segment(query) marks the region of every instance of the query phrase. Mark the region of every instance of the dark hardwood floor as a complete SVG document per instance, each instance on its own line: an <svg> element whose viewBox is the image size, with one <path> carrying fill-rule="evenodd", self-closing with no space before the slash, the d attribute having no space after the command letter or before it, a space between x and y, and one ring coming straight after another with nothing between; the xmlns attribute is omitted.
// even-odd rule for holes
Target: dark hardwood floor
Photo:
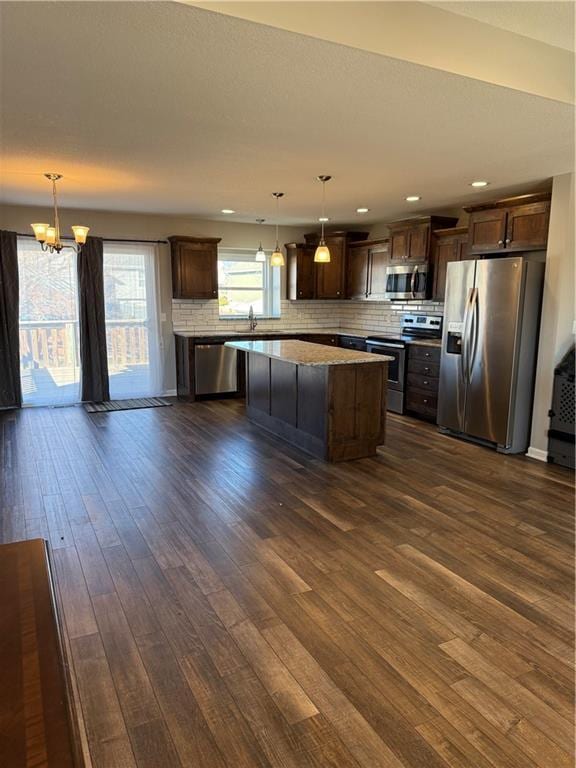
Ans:
<svg viewBox="0 0 576 768"><path fill-rule="evenodd" d="M438 434L431 425L390 415L386 445L376 458L332 466L313 459L249 425L238 402L228 401L89 415L81 408L23 410L0 415L1 541L46 537L52 550L69 654L92 763L97 768L270 768L567 768L573 765L572 475L568 471L517 457L506 457Z"/></svg>

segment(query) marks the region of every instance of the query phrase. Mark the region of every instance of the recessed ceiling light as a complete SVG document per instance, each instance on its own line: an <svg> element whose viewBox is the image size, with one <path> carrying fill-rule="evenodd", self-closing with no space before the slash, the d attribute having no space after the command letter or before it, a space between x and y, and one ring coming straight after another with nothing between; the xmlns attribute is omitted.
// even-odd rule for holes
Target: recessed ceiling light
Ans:
<svg viewBox="0 0 576 768"><path fill-rule="evenodd" d="M235 212L235 210L227 208L223 209L221 211L222 214L234 214Z"/></svg>
<svg viewBox="0 0 576 768"><path fill-rule="evenodd" d="M416 195L406 196L405 200L409 202L416 202L420 200L422 198L421 197Z"/></svg>
<svg viewBox="0 0 576 768"><path fill-rule="evenodd" d="M489 181L480 180L475 181L471 182L471 186L476 188L480 188L485 187L489 185Z"/></svg>
<svg viewBox="0 0 576 768"><path fill-rule="evenodd" d="M329 222L330 219L327 217L319 217L318 221L324 223Z"/></svg>
<svg viewBox="0 0 576 768"><path fill-rule="evenodd" d="M357 213L362 214L368 213L370 209L366 207L360 207L356 209L356 211Z"/></svg>

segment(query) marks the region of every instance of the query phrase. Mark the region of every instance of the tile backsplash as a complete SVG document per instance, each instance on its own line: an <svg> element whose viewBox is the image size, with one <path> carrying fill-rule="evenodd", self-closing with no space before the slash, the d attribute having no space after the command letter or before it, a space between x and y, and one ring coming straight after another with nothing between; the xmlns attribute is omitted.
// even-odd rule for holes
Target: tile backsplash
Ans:
<svg viewBox="0 0 576 768"><path fill-rule="evenodd" d="M331 301L294 301L282 300L281 305L281 317L272 319L258 319L258 329L262 331L299 330L346 329L381 333L398 333L402 314L418 312L425 314L442 315L444 307L442 302L427 301L406 303L398 302L378 302L345 300ZM214 300L172 300L172 317L174 331L202 332L244 331L247 327L247 319L220 320L218 310L218 302Z"/></svg>

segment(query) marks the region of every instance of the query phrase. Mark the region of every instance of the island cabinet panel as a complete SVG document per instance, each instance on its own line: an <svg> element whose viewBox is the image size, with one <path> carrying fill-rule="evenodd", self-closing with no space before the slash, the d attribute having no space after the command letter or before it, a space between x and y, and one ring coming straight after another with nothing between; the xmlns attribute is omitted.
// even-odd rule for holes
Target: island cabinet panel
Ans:
<svg viewBox="0 0 576 768"><path fill-rule="evenodd" d="M297 389L298 385L297 368L295 364L276 359L270 359L270 415L296 427L297 419Z"/></svg>
<svg viewBox="0 0 576 768"><path fill-rule="evenodd" d="M322 445L326 440L326 390L328 374L328 368L313 366L298 366L298 384L297 425L299 429L318 440L318 450L322 452Z"/></svg>
<svg viewBox="0 0 576 768"><path fill-rule="evenodd" d="M258 355L248 355L248 378L247 399L249 407L253 408L266 414L270 414L270 399L271 385L270 374L271 362L270 358Z"/></svg>
<svg viewBox="0 0 576 768"><path fill-rule="evenodd" d="M218 299L217 247L221 238L199 238L179 236L168 237L171 247L173 298L180 299Z"/></svg>

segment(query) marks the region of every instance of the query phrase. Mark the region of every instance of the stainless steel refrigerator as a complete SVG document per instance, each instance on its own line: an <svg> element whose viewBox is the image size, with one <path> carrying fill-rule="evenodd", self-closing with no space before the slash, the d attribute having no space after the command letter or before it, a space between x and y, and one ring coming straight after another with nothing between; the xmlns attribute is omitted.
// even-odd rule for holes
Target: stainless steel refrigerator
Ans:
<svg viewBox="0 0 576 768"><path fill-rule="evenodd" d="M519 255L514 257L462 261L448 263L437 422L441 431L472 439L495 447L504 453L519 453L528 450L544 270L543 259L536 257Z"/></svg>

